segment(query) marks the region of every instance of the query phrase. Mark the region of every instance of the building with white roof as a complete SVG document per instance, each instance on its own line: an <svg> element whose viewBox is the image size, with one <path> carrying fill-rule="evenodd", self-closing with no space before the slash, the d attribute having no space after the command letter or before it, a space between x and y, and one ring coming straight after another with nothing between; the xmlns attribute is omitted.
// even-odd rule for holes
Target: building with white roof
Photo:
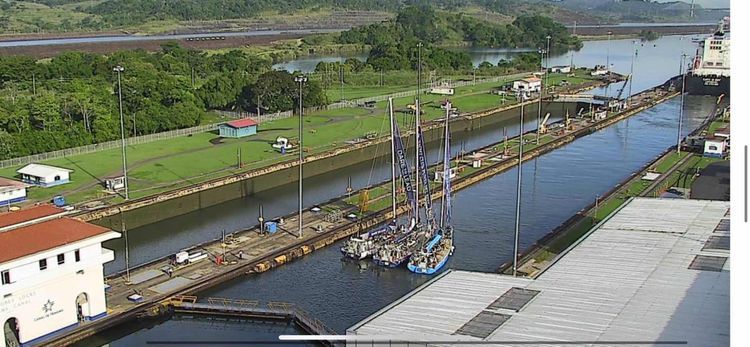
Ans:
<svg viewBox="0 0 750 347"><path fill-rule="evenodd" d="M119 237L119 233L75 219L53 217L58 211L52 207L39 210L33 209L0 214L0 224L7 227L0 234L0 326L0 340L7 346L34 345L55 334L106 315L105 288L103 273L103 264L114 259L114 252L102 247L102 242ZM32 224L26 224L32 220L39 221Z"/></svg>
<svg viewBox="0 0 750 347"><path fill-rule="evenodd" d="M534 279L463 271L447 271L347 330L349 338L362 339L355 344L366 347L368 339L400 341L422 342L427 345L442 345L424 341L472 341L518 343L543 345L547 342L590 343L606 344L638 341L642 346L671 341L694 346L720 346L729 344L730 301L729 288L729 202L702 200L634 198L630 200L557 258Z"/></svg>
<svg viewBox="0 0 750 347"><path fill-rule="evenodd" d="M0 206L5 206L16 203L20 202L26 199L26 190L27 184L21 182L0 177Z"/></svg>
<svg viewBox="0 0 750 347"><path fill-rule="evenodd" d="M530 77L519 80L513 82L513 90L517 91L532 92L539 92L541 89L541 84L542 82L540 78L536 77Z"/></svg>
<svg viewBox="0 0 750 347"><path fill-rule="evenodd" d="M70 174L73 170L41 164L32 163L25 166L17 171L23 181L27 183L43 187L48 187L68 183L70 180Z"/></svg>

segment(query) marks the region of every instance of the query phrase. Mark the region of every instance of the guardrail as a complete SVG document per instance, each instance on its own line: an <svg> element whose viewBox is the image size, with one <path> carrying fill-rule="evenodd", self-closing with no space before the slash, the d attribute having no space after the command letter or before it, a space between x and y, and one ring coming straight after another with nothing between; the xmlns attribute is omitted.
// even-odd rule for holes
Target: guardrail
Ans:
<svg viewBox="0 0 750 347"><path fill-rule="evenodd" d="M260 305L259 301L252 300L212 297L205 298L205 302L198 302L196 296L187 296L180 295L169 298L168 302L178 311L185 312L191 312L207 314L218 314L245 315L255 317L263 317L275 319L289 319L293 321L308 333L316 335L338 335L336 331L328 327L321 321L316 318L311 314L294 304L283 302L269 302L265 305ZM328 344L334 345L333 341Z"/></svg>

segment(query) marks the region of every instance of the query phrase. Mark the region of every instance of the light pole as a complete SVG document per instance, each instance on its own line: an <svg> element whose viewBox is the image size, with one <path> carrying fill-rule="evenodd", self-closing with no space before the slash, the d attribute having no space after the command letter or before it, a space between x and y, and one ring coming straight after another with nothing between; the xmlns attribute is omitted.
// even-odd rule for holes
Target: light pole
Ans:
<svg viewBox="0 0 750 347"><path fill-rule="evenodd" d="M546 37L547 41L547 45L545 53L546 53L546 61L544 65L544 68L548 68L549 68L549 60L551 36L547 35ZM545 81L544 86L547 87L548 83L548 74L546 73L546 69L545 69L545 73L544 75Z"/></svg>
<svg viewBox="0 0 750 347"><path fill-rule="evenodd" d="M684 62L687 56L684 52L681 56L681 68L680 66L682 77L681 99L680 106L678 123L677 142L677 153L679 157L681 150L681 139L682 123L684 107L685 90L686 82L687 66Z"/></svg>
<svg viewBox="0 0 750 347"><path fill-rule="evenodd" d="M298 238L302 238L303 234L303 160L304 160L303 153L303 84L307 81L307 77L302 75L295 77L295 82L299 82L299 141L298 145L299 157L299 208L298 224L299 224Z"/></svg>
<svg viewBox="0 0 750 347"><path fill-rule="evenodd" d="M613 32L609 31L607 33L607 46L606 63L605 70L608 76L610 73L610 45L612 33ZM605 98L608 98L609 83L605 88Z"/></svg>
<svg viewBox="0 0 750 347"><path fill-rule="evenodd" d="M536 135L536 145L539 145L540 141L540 133L542 114L542 101L544 89L547 85L545 81L540 87L540 92L538 106L537 128ZM540 56L540 73L544 68L544 56L546 52L543 48L539 50ZM546 78L546 72L545 75Z"/></svg>
<svg viewBox="0 0 750 347"><path fill-rule="evenodd" d="M124 186L125 196L125 200L129 199L128 181L127 172L127 159L124 122L123 110L122 95L121 78L121 74L124 70L123 66L117 66L112 69L117 73L118 87L119 110L120 120L121 140L122 154L123 172Z"/></svg>
<svg viewBox="0 0 750 347"><path fill-rule="evenodd" d="M520 233L520 220L521 198L521 188L522 172L521 168L522 164L524 135L523 131L524 117L524 91L519 92L519 96L521 103L520 111L519 128L518 166L516 205L516 214L514 238L513 259L513 277L517 276L517 271L518 253Z"/></svg>
<svg viewBox="0 0 750 347"><path fill-rule="evenodd" d="M636 54L636 45L637 41L633 39L632 44L633 42L633 47L631 59L630 73L629 80L629 90L628 95L627 104L630 105L630 103L632 95L633 77L634 71L634 62Z"/></svg>

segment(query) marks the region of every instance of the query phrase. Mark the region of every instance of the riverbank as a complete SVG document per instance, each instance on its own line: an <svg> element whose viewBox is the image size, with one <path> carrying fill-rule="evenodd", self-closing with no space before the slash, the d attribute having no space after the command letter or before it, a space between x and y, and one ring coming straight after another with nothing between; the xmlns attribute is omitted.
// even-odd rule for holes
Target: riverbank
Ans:
<svg viewBox="0 0 750 347"><path fill-rule="evenodd" d="M343 219L334 222L325 216L335 207L346 216L347 208L356 210L356 207L338 200L321 205L321 212L306 211L303 217L306 227L302 238L298 238L293 227L285 231L284 225L295 225L296 214L288 216L281 230L269 237L259 236L256 229L233 233L231 237L211 242L202 247L208 254L217 255L225 254L223 265L215 265L205 261L186 268L177 269L175 275L188 281L180 280L182 287L169 291L155 292L154 289L170 287L158 285L167 281L174 281L157 272L156 277L138 284L148 298L143 303L135 304L124 301L123 293L133 293L122 273L110 278L111 289L108 295L108 301L112 306L109 317L91 323L65 338L61 337L51 342L52 345L61 345L92 334L121 320L125 320L175 294L193 293L246 273L250 269L256 272L262 272L326 246L336 240L367 229L390 218L390 208L362 215L354 221ZM524 134L527 143L522 160L527 161L620 121L675 95L662 90L654 90L633 97L633 108L598 121L591 121L587 117L574 120L572 128L542 135L539 147L533 144L535 136L532 132ZM508 141L509 153L505 153L505 146L500 142L477 151L489 155L482 168L470 168L468 163L462 163L454 189L460 190L518 165L518 161L513 153L513 148L517 148L518 138ZM161 269L163 259L149 264L148 268ZM274 246L279 250L255 256L251 256ZM237 256L239 249L247 251L244 256ZM139 270L133 270L129 275L136 277ZM438 200L439 194L432 197ZM324 231L317 234L316 229ZM401 213L406 208L401 206ZM492 160L493 156L500 160Z"/></svg>

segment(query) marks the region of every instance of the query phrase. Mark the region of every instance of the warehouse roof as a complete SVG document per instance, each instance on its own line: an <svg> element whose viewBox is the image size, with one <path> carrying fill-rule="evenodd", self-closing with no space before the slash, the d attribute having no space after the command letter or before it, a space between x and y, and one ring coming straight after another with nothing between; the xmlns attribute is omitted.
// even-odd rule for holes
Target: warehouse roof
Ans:
<svg viewBox="0 0 750 347"><path fill-rule="evenodd" d="M502 275L459 271L450 271L417 289L398 301L374 314L348 330L348 334L375 336L392 336L431 340L542 341L687 341L692 345L727 345L729 340L729 231L727 202L669 199L636 198L612 215L533 280Z"/></svg>

